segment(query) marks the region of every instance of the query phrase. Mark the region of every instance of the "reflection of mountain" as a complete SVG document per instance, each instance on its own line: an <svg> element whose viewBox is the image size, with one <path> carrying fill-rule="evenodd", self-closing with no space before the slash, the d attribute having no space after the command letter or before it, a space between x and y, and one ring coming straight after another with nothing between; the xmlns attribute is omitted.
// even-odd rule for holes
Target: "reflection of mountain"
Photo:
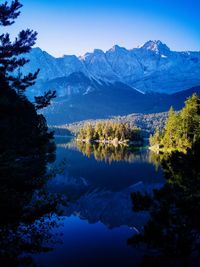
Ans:
<svg viewBox="0 0 200 267"><path fill-rule="evenodd" d="M99 221L106 225L109 228L113 228L125 225L132 227L136 227L138 229L142 227L148 218L148 214L145 212L137 213L133 212L132 207L130 196L130 193L136 190L152 190L152 185L149 185L149 189L141 182L136 184L129 187L122 191L117 192L109 191L99 191L97 190L83 194L76 202L72 203L66 208L65 213L68 216L72 215L77 215L83 219L88 220L89 223L95 223ZM153 188L156 188L154 183Z"/></svg>
<svg viewBox="0 0 200 267"><path fill-rule="evenodd" d="M109 189L100 189L96 188L86 179L82 177L71 177L67 175L62 176L58 176L49 183L49 189L54 190L67 195L71 201L70 201L65 209L64 214L68 216L74 215L78 216L82 219L86 220L90 223L95 223L100 221L104 224L109 228L113 228L118 227L122 225L127 225L133 227L140 228L148 218L148 214L145 212L137 213L132 211L132 204L130 196L131 192L140 190L141 191L147 191L151 192L152 190L161 186L159 183L155 184L145 184L141 181L126 188L120 191L113 191Z"/></svg>
<svg viewBox="0 0 200 267"><path fill-rule="evenodd" d="M101 222L109 228L113 228L125 225L139 229L147 219L148 215L146 212L136 213L132 211L132 204L130 196L131 192L139 190L152 192L153 189L162 186L163 182L161 173L156 173L154 166L149 163L149 154L147 150L139 151L128 151L128 157L123 147L118 147L116 151L120 154L116 155L117 159L113 159L112 164L109 165L108 156L99 161L92 156L94 152L90 151L91 147L87 148L91 153L86 157L81 153L77 143L72 141L64 144L58 144L58 149L64 157L68 158L68 166L62 175L58 175L48 183L49 191L58 192L67 196L70 200L65 210L65 215L69 216L74 215L91 223ZM104 150L103 155L106 155L107 149L111 148L103 146ZM145 171L149 172L147 178ZM125 155L125 159L121 156Z"/></svg>

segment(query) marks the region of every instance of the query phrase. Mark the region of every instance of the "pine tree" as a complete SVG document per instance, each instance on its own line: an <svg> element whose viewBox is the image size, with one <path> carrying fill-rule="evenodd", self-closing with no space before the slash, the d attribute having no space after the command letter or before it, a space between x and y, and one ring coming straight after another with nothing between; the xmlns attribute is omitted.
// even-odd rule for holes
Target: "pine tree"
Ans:
<svg viewBox="0 0 200 267"><path fill-rule="evenodd" d="M168 151L169 152L175 150L185 152L190 148L197 142L199 142L200 138L200 98L195 94L194 94L185 101L185 105L181 111L176 113L171 106L168 114L168 118L164 128L162 132L156 131L154 135L150 137L150 146L156 145L164 151Z"/></svg>
<svg viewBox="0 0 200 267"><path fill-rule="evenodd" d="M168 118L166 122L166 124L164 130L164 135L162 141L163 145L167 148L173 147L174 146L176 142L175 138L175 134L177 125L176 114L173 108L174 107L171 107L168 114Z"/></svg>
<svg viewBox="0 0 200 267"><path fill-rule="evenodd" d="M36 40L37 34L35 31L29 29L20 31L18 35L12 43L9 33L4 33L0 35L0 82L6 82L9 84L10 88L14 89L21 98L25 98L24 93L28 87L34 85L36 79L39 72L39 69L34 72L36 73L28 73L27 75L23 75L21 69L29 60L22 56L30 51ZM7 1L0 5L0 26L4 27L9 26L13 24L20 14L20 9L22 6L18 0L13 0L9 6ZM38 108L42 108L49 104L51 99L55 97L55 91L49 91L40 98L36 98L35 101Z"/></svg>
<svg viewBox="0 0 200 267"><path fill-rule="evenodd" d="M138 141L142 142L142 139L140 129L129 126L131 125L126 123L121 123L110 121L106 121L104 122L97 122L96 124L86 123L80 130L77 137L79 139L86 139L89 141L111 141L115 140L116 142L120 141L123 142L134 141Z"/></svg>
<svg viewBox="0 0 200 267"><path fill-rule="evenodd" d="M200 132L200 100L196 94L193 94L192 96L185 101L185 106L180 113L181 118L182 122L182 136L187 140L190 145L191 146L195 140L199 138Z"/></svg>
<svg viewBox="0 0 200 267"><path fill-rule="evenodd" d="M161 134L159 128L156 128L156 130L154 134L155 135L150 135L150 140L149 141L151 146L155 146L155 145L159 146L161 139Z"/></svg>
<svg viewBox="0 0 200 267"><path fill-rule="evenodd" d="M51 99L55 96L55 91L53 92L49 91L42 96L35 99L35 103L31 103L27 98L25 94L26 89L34 84L40 70L36 70L35 73L30 73L24 76L21 69L28 61L23 55L29 52L34 44L35 44L37 33L29 29L20 32L16 38L12 42L9 33L2 33L0 36L0 160L5 157L1 155L10 154L12 157L27 156L31 154L37 157L40 155L46 155L50 153L55 149L52 141L53 137L53 133L49 132L45 118L41 115L37 114L37 109L43 108L49 104ZM20 9L22 6L18 0L14 0L9 4L6 2L0 5L0 27L7 27L13 25L20 14Z"/></svg>

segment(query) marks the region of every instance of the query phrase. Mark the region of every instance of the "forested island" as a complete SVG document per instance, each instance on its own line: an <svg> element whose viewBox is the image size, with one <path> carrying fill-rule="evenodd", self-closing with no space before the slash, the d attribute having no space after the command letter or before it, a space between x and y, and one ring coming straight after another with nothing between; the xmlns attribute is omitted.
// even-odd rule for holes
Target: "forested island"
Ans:
<svg viewBox="0 0 200 267"><path fill-rule="evenodd" d="M113 144L123 144L142 145L143 143L143 139L141 135L141 131L139 128L130 126L130 124L126 123L122 123L110 121L101 121L103 122L98 122L94 124L88 123L85 124L80 130L77 136L77 141L86 142L112 143Z"/></svg>
<svg viewBox="0 0 200 267"><path fill-rule="evenodd" d="M187 150L192 148L194 144L200 140L200 99L197 94L194 94L185 101L185 105L181 111L177 112L174 111L173 107L170 108L165 126L162 130L158 129L156 130L155 134L150 136L150 149L157 152L170 152L177 151L185 153L187 152Z"/></svg>
<svg viewBox="0 0 200 267"><path fill-rule="evenodd" d="M168 112L160 112L162 113L144 114L141 113L137 114L135 113L122 116L112 116L106 119L91 119L60 125L51 125L51 130L55 131L55 135L77 135L82 127L86 124L88 123L93 124L95 124L99 122L105 122L109 120L109 121L121 123L127 123L131 125L129 126L134 126L141 129L141 132L142 136L147 137L155 132L156 128L160 129L164 127L168 114Z"/></svg>

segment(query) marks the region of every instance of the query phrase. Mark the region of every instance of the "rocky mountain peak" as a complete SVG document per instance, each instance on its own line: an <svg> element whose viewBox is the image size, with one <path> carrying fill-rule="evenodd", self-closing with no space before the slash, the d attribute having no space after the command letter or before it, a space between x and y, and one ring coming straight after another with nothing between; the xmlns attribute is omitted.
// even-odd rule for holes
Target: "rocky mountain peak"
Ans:
<svg viewBox="0 0 200 267"><path fill-rule="evenodd" d="M55 58L39 48L34 48L26 57L31 61L25 65L24 72L26 74L30 72L33 72L39 68L40 72L38 78L43 82L60 77L67 77L73 73L81 72L90 79L94 79L106 83L121 82L138 90L144 92L163 92L171 93L180 91L200 84L200 52L185 52L171 51L167 45L158 40L150 40L143 45L142 47L129 50L118 45L113 46L112 48L105 52L100 49L95 49L93 52L87 53L84 56L78 57L71 55L66 55L60 58Z"/></svg>
<svg viewBox="0 0 200 267"><path fill-rule="evenodd" d="M141 49L150 50L156 53L163 54L169 53L170 52L170 48L165 44L163 43L159 40L150 40L146 42L141 48Z"/></svg>
<svg viewBox="0 0 200 267"><path fill-rule="evenodd" d="M110 51L115 52L127 50L125 48L118 45L114 45L111 49L107 50Z"/></svg>

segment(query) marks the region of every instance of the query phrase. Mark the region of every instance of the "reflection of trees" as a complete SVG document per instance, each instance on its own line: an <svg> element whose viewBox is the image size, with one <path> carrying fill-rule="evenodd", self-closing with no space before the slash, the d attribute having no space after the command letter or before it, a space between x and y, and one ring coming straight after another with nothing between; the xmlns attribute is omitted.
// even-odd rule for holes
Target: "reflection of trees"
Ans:
<svg viewBox="0 0 200 267"><path fill-rule="evenodd" d="M158 170L158 169L160 165L160 158L158 154L153 152L150 150L149 153L149 162L153 164L154 165L156 170Z"/></svg>
<svg viewBox="0 0 200 267"><path fill-rule="evenodd" d="M199 163L200 153L200 145L196 144L194 148L186 155L179 153L173 153L170 157L161 159L162 165L167 181L163 188L154 191L153 196L145 195L145 196L138 193L132 193L132 197L135 210L150 210L150 221L144 226L144 230L138 235L133 236L129 241L130 244L147 246L148 255L145 256L143 262L143 266L148 263L148 266L196 266L194 262L194 258L199 256L200 238L200 167Z"/></svg>
<svg viewBox="0 0 200 267"><path fill-rule="evenodd" d="M56 215L58 212L58 204L59 198L45 191L44 186L47 180L49 179L46 173L46 165L50 157L41 153L38 157L32 156L20 158L16 158L11 155L0 157L0 210L1 214L0 227L0 258L1 266L7 266L32 265L32 261L28 254L32 253L48 251L51 249L51 241L55 242L55 236L52 235L50 230L58 224L58 219Z"/></svg>
<svg viewBox="0 0 200 267"><path fill-rule="evenodd" d="M0 38L0 147L0 211L1 215L0 226L0 265L4 267L11 267L29 265L33 265L27 253L32 253L49 250L51 246L49 242L51 238L50 229L57 223L56 219L52 220L52 216L57 210L58 198L49 194L43 189L48 177L46 174L46 165L53 159L55 147L53 139L53 133L48 130L46 120L42 114L37 113L38 109L44 108L50 104L50 100L55 97L55 92L48 91L42 96L35 97L34 103L31 103L26 96L25 92L28 87L34 85L38 72L23 74L21 69L29 60L23 57L24 54L29 52L35 43L37 33L29 29L21 31L15 39L11 38L9 33L1 33ZM0 26L9 26L13 24L20 14L21 5L18 0L6 1L0 4Z"/></svg>
<svg viewBox="0 0 200 267"><path fill-rule="evenodd" d="M141 156L140 150L130 146L120 145L118 145L114 146L113 144L93 143L80 142L76 142L76 148L84 154L85 156L90 157L94 154L94 158L98 161L104 161L110 163L114 162L115 161L125 161L131 163L138 160L141 160L142 154ZM145 162L147 159L147 154L143 155Z"/></svg>

